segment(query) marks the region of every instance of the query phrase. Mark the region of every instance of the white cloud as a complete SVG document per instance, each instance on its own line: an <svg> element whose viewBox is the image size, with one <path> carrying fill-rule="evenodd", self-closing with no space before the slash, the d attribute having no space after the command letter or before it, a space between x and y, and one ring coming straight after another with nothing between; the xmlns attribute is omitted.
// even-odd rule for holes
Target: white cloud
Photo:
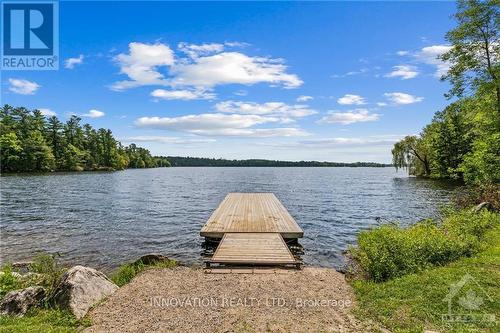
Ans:
<svg viewBox="0 0 500 333"><path fill-rule="evenodd" d="M260 138L269 137L293 137L308 136L311 134L299 128L288 127L290 128L280 128L258 129L251 129L239 131L241 132L235 135L241 136L252 137L262 137Z"/></svg>
<svg viewBox="0 0 500 333"><path fill-rule="evenodd" d="M404 105L416 103L420 102L424 99L423 97L419 97L404 93L398 92L393 92L391 93L385 93L384 96L392 103L398 105Z"/></svg>
<svg viewBox="0 0 500 333"><path fill-rule="evenodd" d="M9 80L8 80L10 84L9 90L17 94L28 95L33 95L41 86L35 82L30 81L22 79L17 79L9 78Z"/></svg>
<svg viewBox="0 0 500 333"><path fill-rule="evenodd" d="M85 114L82 114L83 117L95 118L99 118L105 116L105 113L101 111L93 109L91 110L89 110L89 112Z"/></svg>
<svg viewBox="0 0 500 333"><path fill-rule="evenodd" d="M443 61L437 58L439 56L450 50L452 47L448 45L431 45L433 46L428 46L421 49L421 50L414 54L415 59L420 62L436 67L435 77L440 77L448 72L450 67L449 63Z"/></svg>
<svg viewBox="0 0 500 333"><path fill-rule="evenodd" d="M343 105L361 105L366 104L366 103L363 97L358 95L351 94L347 94L337 100L337 103Z"/></svg>
<svg viewBox="0 0 500 333"><path fill-rule="evenodd" d="M157 89L151 92L151 96L161 99L168 100L186 100L213 99L215 98L215 94L209 92L198 90L171 90Z"/></svg>
<svg viewBox="0 0 500 333"><path fill-rule="evenodd" d="M215 105L215 109L219 112L226 113L244 114L257 115L268 115L276 117L293 118L298 118L316 114L317 112L311 109L306 105L289 105L282 102L269 102L260 104L252 102L228 101L220 102Z"/></svg>
<svg viewBox="0 0 500 333"><path fill-rule="evenodd" d="M387 103L383 102L377 102L377 104L376 102L377 106L382 107L387 106Z"/></svg>
<svg viewBox="0 0 500 333"><path fill-rule="evenodd" d="M236 84L251 85L259 83L268 83L274 85L280 85L286 88L296 88L304 83L295 75L286 73L287 68L280 59L274 59L262 57L251 57L238 52L225 52L203 57L199 57L190 62L186 62L180 63L172 67L170 72L173 76L171 82L173 86L189 86L209 88L219 85Z"/></svg>
<svg viewBox="0 0 500 333"><path fill-rule="evenodd" d="M400 140L405 135L394 135L389 134L389 135L368 136L362 137L335 137L331 138L311 139L298 141L298 144L308 147L313 148L328 148L344 146L368 146L387 145L391 145Z"/></svg>
<svg viewBox="0 0 500 333"><path fill-rule="evenodd" d="M364 74L370 71L368 68L361 68L360 70L350 71L343 74L335 74L330 77L334 78L341 78L358 75Z"/></svg>
<svg viewBox="0 0 500 333"><path fill-rule="evenodd" d="M65 68L70 69L72 69L76 66L74 65L82 64L84 59L84 57L81 53L79 56L79 57L65 59Z"/></svg>
<svg viewBox="0 0 500 333"><path fill-rule="evenodd" d="M40 111L42 115L49 117L52 116L56 116L56 112L53 111L47 108L39 108L38 110Z"/></svg>
<svg viewBox="0 0 500 333"><path fill-rule="evenodd" d="M226 42L222 44L220 43L212 43L196 44L192 44L184 42L178 43L178 49L182 52L188 55L189 57L194 58L201 56L217 53L224 51L226 47L237 48L243 48L249 46L250 44L242 42Z"/></svg>
<svg viewBox="0 0 500 333"><path fill-rule="evenodd" d="M298 102L306 102L310 100L313 100L313 97L312 96L303 95L299 96L296 100Z"/></svg>
<svg viewBox="0 0 500 333"><path fill-rule="evenodd" d="M397 55L402 56L408 55L409 53L409 51L403 50L399 50L401 51L397 51Z"/></svg>
<svg viewBox="0 0 500 333"><path fill-rule="evenodd" d="M264 137L283 136L303 136L309 133L297 128L252 128L253 126L268 123L274 123L279 122L278 118L255 115L246 115L214 113L215 114L205 114L191 115L176 117L144 117L140 118L135 121L136 126L146 128L152 128L186 132L199 135L216 136Z"/></svg>
<svg viewBox="0 0 500 333"><path fill-rule="evenodd" d="M190 44L183 42L178 44L178 49L190 56L191 58L195 58L200 56L205 55L222 52L224 49L224 44L214 43L209 43L198 45L194 44Z"/></svg>
<svg viewBox="0 0 500 333"><path fill-rule="evenodd" d="M343 112L339 112L331 111L325 116L320 119L317 123L337 123L341 124L346 125L359 122L363 122L376 121L380 119L380 115L376 113L371 113L366 109L356 109L351 111Z"/></svg>
<svg viewBox="0 0 500 333"><path fill-rule="evenodd" d="M202 132L227 128L248 128L255 125L271 122L277 122L278 118L272 118L255 115L237 115L235 114L229 115L217 113L211 113L209 114L205 114L189 115L177 117L142 117L136 120L135 124L140 127L154 128L186 131L198 134L202 134Z"/></svg>
<svg viewBox="0 0 500 333"><path fill-rule="evenodd" d="M287 73L287 68L282 59L278 59L266 57L252 57L239 52L225 52L223 44L203 44L199 45L183 43L179 43L179 47L188 57L175 57L174 53L169 46L161 43L147 44L134 42L129 44L129 54L119 54L115 59L121 68L121 73L126 74L130 80L115 82L110 88L114 90L120 90L147 85L158 85L176 87L183 87L198 90L209 90L218 85L233 84L251 85L261 83L265 83L286 88L296 88L303 83L297 75ZM159 69L165 69L168 78Z"/></svg>
<svg viewBox="0 0 500 333"><path fill-rule="evenodd" d="M174 64L174 53L169 46L161 43L151 44L147 44L136 42L129 43L129 54L120 54L114 58L121 67L121 73L126 74L130 80L117 82L112 85L110 89L117 90L122 90L135 87L147 85L165 85L167 82L162 74L158 71L158 67L163 66L169 66Z"/></svg>
<svg viewBox="0 0 500 333"><path fill-rule="evenodd" d="M224 45L230 47L244 48L250 46L251 44L244 42L239 42L235 41L237 42L225 42Z"/></svg>
<svg viewBox="0 0 500 333"><path fill-rule="evenodd" d="M387 77L399 77L404 80L409 79L415 78L419 73L416 67L415 66L407 65L399 65L393 67L393 71L385 75Z"/></svg>
<svg viewBox="0 0 500 333"><path fill-rule="evenodd" d="M210 138L197 138L189 139L176 137L158 136L136 136L134 137L128 137L120 139L120 141L129 143L134 142L152 142L168 144L190 144L207 143L211 143L217 140Z"/></svg>

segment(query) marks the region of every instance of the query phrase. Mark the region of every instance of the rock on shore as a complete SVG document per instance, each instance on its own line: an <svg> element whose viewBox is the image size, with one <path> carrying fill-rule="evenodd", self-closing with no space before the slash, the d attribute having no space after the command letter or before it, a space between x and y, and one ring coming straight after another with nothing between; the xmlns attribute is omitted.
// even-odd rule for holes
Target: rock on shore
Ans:
<svg viewBox="0 0 500 333"><path fill-rule="evenodd" d="M63 275L54 293L52 300L56 306L69 310L79 319L86 315L90 308L104 298L114 293L119 288L115 284L108 279L104 274L92 268L81 266L74 266Z"/></svg>
<svg viewBox="0 0 500 333"><path fill-rule="evenodd" d="M45 289L39 286L35 286L33 287L29 287L21 290L17 290L7 293L0 304L0 313L4 315L13 315L22 316L32 307L40 304L45 296Z"/></svg>

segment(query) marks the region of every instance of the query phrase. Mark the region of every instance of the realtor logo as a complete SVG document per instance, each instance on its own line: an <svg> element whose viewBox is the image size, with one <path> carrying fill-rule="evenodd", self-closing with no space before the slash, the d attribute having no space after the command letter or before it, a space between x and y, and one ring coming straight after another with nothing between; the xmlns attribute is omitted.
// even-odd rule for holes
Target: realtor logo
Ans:
<svg viewBox="0 0 500 333"><path fill-rule="evenodd" d="M57 1L3 1L1 6L2 28L2 53L1 66L2 70L53 70L58 69L58 5Z"/></svg>
<svg viewBox="0 0 500 333"><path fill-rule="evenodd" d="M443 300L443 301L448 303L448 313L441 316L443 322L452 323L462 323L481 322L488 325L496 325L496 319L495 314L485 313L481 309L486 302L493 302L493 300L479 284L470 274L465 274L459 282L450 285L449 292Z"/></svg>

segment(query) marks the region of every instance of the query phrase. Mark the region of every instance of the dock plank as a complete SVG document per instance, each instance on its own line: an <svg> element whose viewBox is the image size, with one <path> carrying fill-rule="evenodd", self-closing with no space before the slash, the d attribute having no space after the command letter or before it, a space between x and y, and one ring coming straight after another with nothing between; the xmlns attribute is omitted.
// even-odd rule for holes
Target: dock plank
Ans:
<svg viewBox="0 0 500 333"><path fill-rule="evenodd" d="M279 233L226 233L209 262L221 264L268 264L277 265L298 264L290 251Z"/></svg>
<svg viewBox="0 0 500 333"><path fill-rule="evenodd" d="M214 212L207 222L200 231L200 235L204 237L221 238L227 233L241 232L246 233L257 233L270 232L279 233L284 238L298 238L303 237L303 231L279 200L273 193L229 193Z"/></svg>

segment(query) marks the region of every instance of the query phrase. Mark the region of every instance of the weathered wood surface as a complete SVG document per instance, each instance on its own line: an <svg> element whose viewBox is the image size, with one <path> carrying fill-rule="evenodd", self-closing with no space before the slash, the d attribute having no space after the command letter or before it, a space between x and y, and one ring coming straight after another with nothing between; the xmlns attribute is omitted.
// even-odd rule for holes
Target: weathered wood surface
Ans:
<svg viewBox="0 0 500 333"><path fill-rule="evenodd" d="M294 264L300 264L295 259L279 233L226 233L220 243L210 262L210 263L231 264L281 265Z"/></svg>
<svg viewBox="0 0 500 333"><path fill-rule="evenodd" d="M271 232L279 233L284 238L296 238L303 237L303 231L285 208L273 193L229 193L215 211L201 230L200 235L204 237L222 238L225 233L234 232L268 233Z"/></svg>

